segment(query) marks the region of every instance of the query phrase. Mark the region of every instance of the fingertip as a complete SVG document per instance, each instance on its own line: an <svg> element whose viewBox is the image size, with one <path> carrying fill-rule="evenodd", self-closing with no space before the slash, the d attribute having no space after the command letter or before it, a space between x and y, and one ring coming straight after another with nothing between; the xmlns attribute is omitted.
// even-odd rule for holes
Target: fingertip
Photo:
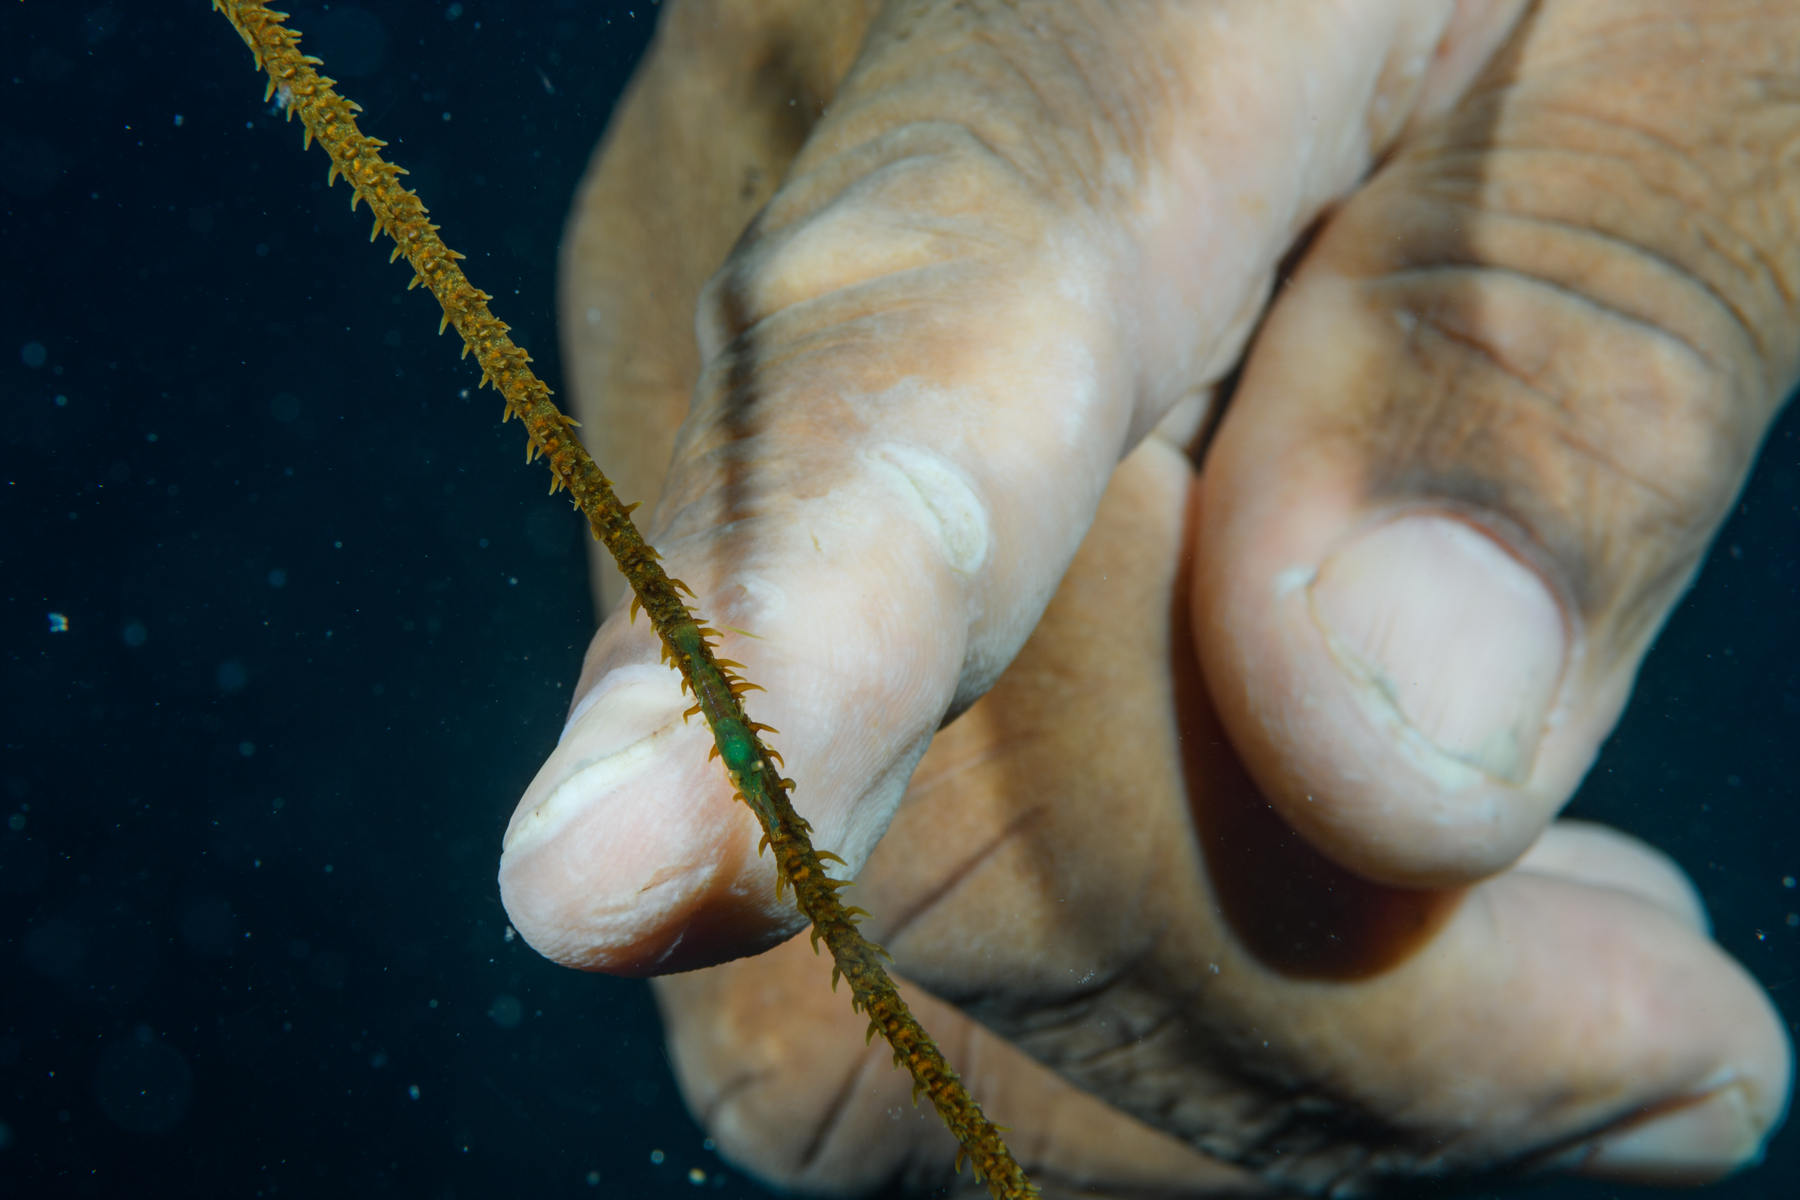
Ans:
<svg viewBox="0 0 1800 1200"><path fill-rule="evenodd" d="M578 709L559 744L524 795L504 836L499 878L502 902L514 927L535 950L566 966L621 975L653 974L748 953L788 933L769 893L745 878L755 821L731 799L729 787L705 752L711 736L703 722L682 720L683 702L674 673L660 667L627 665L609 672Z"/></svg>
<svg viewBox="0 0 1800 1200"><path fill-rule="evenodd" d="M1708 1184L1761 1163L1771 1139L1784 1126L1791 1102L1793 1046L1781 1018L1762 991L1745 978L1742 991L1754 994L1760 1011L1736 1022L1730 1033L1731 1047L1728 1062L1686 1096L1654 1107L1639 1118L1624 1122L1562 1156L1562 1164L1582 1175L1618 1182L1663 1187L1690 1187Z"/></svg>
<svg viewBox="0 0 1800 1200"><path fill-rule="evenodd" d="M1223 723L1261 790L1288 822L1337 863L1382 884L1453 888L1501 871L1531 846L1585 774L1628 695L1636 656L1596 653L1559 561L1517 523L1483 505L1475 483L1466 495L1440 482L1442 464L1409 466L1419 448L1396 444L1387 412L1374 402L1408 366L1390 316L1363 301L1353 280L1320 266L1277 305L1205 465L1193 611L1197 647Z"/></svg>
<svg viewBox="0 0 1800 1200"><path fill-rule="evenodd" d="M1281 502L1219 494L1234 481L1211 466L1203 479L1202 528L1193 616L1202 667L1232 740L1268 801L1322 853L1366 878L1399 886L1454 887L1491 875L1519 857L1539 835L1586 762L1559 724L1566 664L1574 640L1554 594L1528 566L1489 533L1451 510L1424 507L1372 512L1356 489L1332 483L1348 474L1339 466L1271 482L1266 474L1246 483L1280 497Z"/></svg>

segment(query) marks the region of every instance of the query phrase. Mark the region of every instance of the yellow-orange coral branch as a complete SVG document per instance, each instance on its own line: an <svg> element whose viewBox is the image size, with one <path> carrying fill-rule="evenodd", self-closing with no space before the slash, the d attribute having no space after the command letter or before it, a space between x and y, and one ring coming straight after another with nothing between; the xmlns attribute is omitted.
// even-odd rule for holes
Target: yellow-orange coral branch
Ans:
<svg viewBox="0 0 1800 1200"><path fill-rule="evenodd" d="M754 688L713 657L707 638L717 634L685 607L653 548L645 542L607 480L572 432L575 424L550 401L550 389L529 369L530 358L488 308L489 295L472 286L415 193L398 183L404 171L379 155L386 142L362 134L354 118L361 107L334 92L333 81L314 70L321 61L299 52L300 35L261 0L212 0L238 31L269 78L265 99L279 96L288 116L302 119L305 147L317 140L331 157L328 185L341 174L353 187L351 206L366 200L375 217L371 241L385 231L416 272L409 288L424 282L444 310L444 324L453 325L482 368L482 385L491 383L505 400L504 418L519 416L528 435L527 460L542 455L553 473L552 491L567 488L635 591L634 607L642 606L714 735L715 747L740 798L756 813L779 874L813 927L814 944L823 939L834 958L833 985L840 976L851 983L852 1003L891 1044L896 1061L915 1077L914 1097L924 1091L961 1144L961 1151L998 1200L1038 1194L1000 1137L903 1001L879 960L886 954L855 929L861 910L845 907L835 893L845 882L827 877L821 854L812 847L808 825L787 799L794 781L782 778L776 757L757 734L770 729L748 719L740 695Z"/></svg>

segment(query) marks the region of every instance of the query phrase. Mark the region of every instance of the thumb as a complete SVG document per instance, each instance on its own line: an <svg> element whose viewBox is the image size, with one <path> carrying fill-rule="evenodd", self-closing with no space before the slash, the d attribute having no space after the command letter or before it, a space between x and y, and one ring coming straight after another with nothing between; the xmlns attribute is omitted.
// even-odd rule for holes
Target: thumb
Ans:
<svg viewBox="0 0 1800 1200"><path fill-rule="evenodd" d="M701 372L649 535L748 678L769 689L746 700L751 718L771 727L816 842L858 868L885 829L913 767L939 725L983 693L1017 652L1057 585L1119 457L1182 396L1201 396L1232 361L1294 233L1366 169L1383 129L1398 129L1451 5L1397 1L1357 9L1316 0L1237 6L1145 6L1097 25L1065 7L916 3L890 4L780 189L706 288L699 310ZM595 640L565 736L521 802L506 836L500 886L515 927L548 956L592 969L649 974L695 967L763 949L800 924L757 856L758 830L731 794L646 623L616 609Z"/></svg>
<svg viewBox="0 0 1800 1200"><path fill-rule="evenodd" d="M1792 77L1800 24L1791 10L1690 0L1542 3L1479 88L1338 213L1273 312L1207 465L1195 615L1206 675L1231 734L1269 800L1327 856L1376 880L1405 885L1451 885L1495 872L1524 852L1574 790L1623 707L1641 658L1736 495L1768 422L1795 377L1800 257L1788 218L1800 198L1793 175L1766 167L1793 144L1800 122L1766 80Z"/></svg>

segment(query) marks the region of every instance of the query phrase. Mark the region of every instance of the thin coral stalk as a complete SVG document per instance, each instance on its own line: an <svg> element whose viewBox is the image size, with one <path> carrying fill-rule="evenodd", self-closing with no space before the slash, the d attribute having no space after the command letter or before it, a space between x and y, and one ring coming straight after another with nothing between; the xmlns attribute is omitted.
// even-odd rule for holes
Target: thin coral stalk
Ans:
<svg viewBox="0 0 1800 1200"><path fill-rule="evenodd" d="M528 436L527 458L544 456L553 474L552 492L566 487L634 590L633 616L641 605L662 642L664 662L672 662L698 702L688 713L704 716L733 786L764 828L763 845L773 851L779 884L791 887L800 911L811 921L814 948L822 939L834 958L833 986L840 976L850 982L854 1008L870 1016L869 1037L880 1031L914 1079L914 1100L924 1091L961 1145L957 1166L965 1155L996 1200L1037 1195L1000 1136L906 1006L880 962L886 952L857 932L858 909L844 905L836 894L848 882L829 878L821 860L837 856L813 849L807 824L787 799L795 784L782 776L760 733L774 731L749 719L740 697L753 687L711 652L716 633L676 594L687 587L665 574L654 548L645 542L607 480L573 433L575 423L552 403L549 388L529 369L530 358L487 307L491 297L470 283L417 196L398 182L405 171L380 157L383 141L363 135L354 120L361 107L334 92L333 81L314 70L321 60L299 52L300 35L261 0L213 0L246 42L269 81L264 100L279 96L289 118L301 116L306 147L316 138L331 157L328 185L341 174L352 186L351 208L366 200L375 218L370 241L385 231L396 243L390 262L404 254L416 274L408 288L425 284L444 310L439 332L453 325L482 368L482 385L493 384L505 401L503 418L520 417Z"/></svg>

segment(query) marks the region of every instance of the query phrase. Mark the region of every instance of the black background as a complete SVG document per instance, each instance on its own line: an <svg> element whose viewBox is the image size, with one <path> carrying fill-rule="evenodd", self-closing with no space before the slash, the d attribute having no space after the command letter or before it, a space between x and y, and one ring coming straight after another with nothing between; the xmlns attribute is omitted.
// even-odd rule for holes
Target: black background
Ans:
<svg viewBox="0 0 1800 1200"><path fill-rule="evenodd" d="M370 220L268 104L244 44L204 2L76 4L0 4L0 734L0 1191L7 1195L748 1195L762 1191L710 1152L676 1096L645 985L567 972L509 939L493 876L510 808L556 738L591 622L578 520L523 460L523 438L436 329L438 310L366 237ZM1789 778L1800 711L1795 603L1800 456L1793 416L1778 427L1740 509L1646 667L1638 695L1574 811L1627 826L1672 852L1700 883L1724 944L1768 985L1794 1020L1799 870ZM548 379L559 379L552 310L556 244L576 181L655 19L654 5L476 0L458 6L370 1L366 7L294 5L294 21L400 164ZM1744 1200L1800 1195L1800 1149L1791 1130L1775 1139L1768 1163L1714 1191ZM1633 1189L1562 1184L1557 1195L1626 1196Z"/></svg>

